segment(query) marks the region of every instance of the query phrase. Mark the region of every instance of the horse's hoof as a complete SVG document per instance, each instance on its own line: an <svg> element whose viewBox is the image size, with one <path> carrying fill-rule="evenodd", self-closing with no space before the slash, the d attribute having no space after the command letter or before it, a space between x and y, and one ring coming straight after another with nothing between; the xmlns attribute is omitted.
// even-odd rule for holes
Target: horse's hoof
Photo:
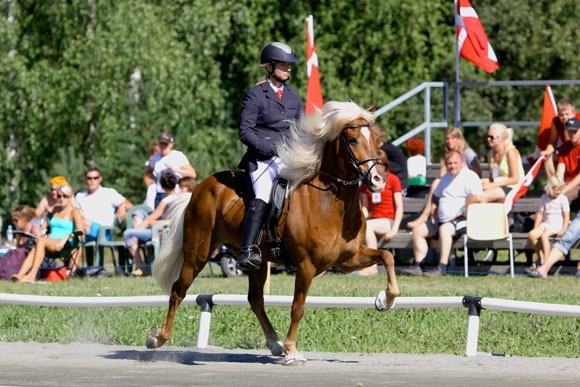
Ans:
<svg viewBox="0 0 580 387"><path fill-rule="evenodd" d="M294 366L305 365L307 360L299 353L298 354L288 355L285 356L285 359L283 364L286 366Z"/></svg>
<svg viewBox="0 0 580 387"><path fill-rule="evenodd" d="M280 341L277 341L269 343L267 345L270 350L272 355L275 356L281 356L284 354L284 350L283 345Z"/></svg>
<svg viewBox="0 0 580 387"><path fill-rule="evenodd" d="M383 312L393 308L395 305L395 300L389 300L387 297L386 292L385 290L381 290L377 296L375 300L375 307L379 312Z"/></svg>
<svg viewBox="0 0 580 387"><path fill-rule="evenodd" d="M156 329L151 332L146 341L146 347L150 349L154 349L159 347L158 342L158 336L160 332L160 329Z"/></svg>

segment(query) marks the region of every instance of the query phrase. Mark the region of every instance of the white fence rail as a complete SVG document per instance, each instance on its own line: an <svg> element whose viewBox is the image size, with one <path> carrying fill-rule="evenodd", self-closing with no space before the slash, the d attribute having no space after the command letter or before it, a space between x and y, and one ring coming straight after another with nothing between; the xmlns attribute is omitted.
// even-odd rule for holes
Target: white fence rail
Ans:
<svg viewBox="0 0 580 387"><path fill-rule="evenodd" d="M455 308L464 307L468 308L468 321L466 347L465 356L476 356L480 321L480 313L482 309L538 314L543 314L574 317L580 317L580 305L551 304L469 296L457 297L448 296L444 297L397 297L395 308ZM129 307L152 306L168 306L169 296L96 297L68 297L27 295L0 293L0 303L22 305L64 307ZM247 295L212 295L189 295L183 300L182 305L199 305L201 310L197 348L207 348L211 322L211 313L214 305L231 306L248 306ZM306 306L311 307L338 308L375 308L375 297L325 297L309 296L306 301ZM265 306L274 306L289 307L292 303L293 296L279 296L265 295Z"/></svg>

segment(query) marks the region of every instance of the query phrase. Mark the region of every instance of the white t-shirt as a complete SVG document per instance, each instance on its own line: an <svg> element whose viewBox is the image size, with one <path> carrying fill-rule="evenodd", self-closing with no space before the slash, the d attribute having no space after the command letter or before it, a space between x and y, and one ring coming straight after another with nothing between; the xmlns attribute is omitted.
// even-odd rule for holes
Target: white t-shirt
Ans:
<svg viewBox="0 0 580 387"><path fill-rule="evenodd" d="M476 173L464 166L464 168L454 177L448 172L442 177L440 182L435 189L433 195L439 198L438 212L439 222L444 223L452 220L466 202L469 197L475 194L481 195L483 192L481 181L479 177Z"/></svg>
<svg viewBox="0 0 580 387"><path fill-rule="evenodd" d="M179 169L185 166L190 164L190 163L187 157L182 151L172 150L168 155L163 157L161 153L156 153L149 162L149 167L153 168L153 175L155 179L156 188L156 192L163 193L164 191L160 183L160 179L163 172L169 169L166 163L171 164L174 168ZM184 176L176 172L174 172L178 179Z"/></svg>
<svg viewBox="0 0 580 387"><path fill-rule="evenodd" d="M88 190L80 191L75 197L76 204L83 214L84 217L92 221L101 225L114 225L115 221L115 211L118 206L125 201L125 197L112 188L107 188L100 186L93 194L89 194Z"/></svg>
<svg viewBox="0 0 580 387"><path fill-rule="evenodd" d="M427 162L425 156L421 155L417 155L407 158L407 165L408 173L409 177L418 176L426 176Z"/></svg>

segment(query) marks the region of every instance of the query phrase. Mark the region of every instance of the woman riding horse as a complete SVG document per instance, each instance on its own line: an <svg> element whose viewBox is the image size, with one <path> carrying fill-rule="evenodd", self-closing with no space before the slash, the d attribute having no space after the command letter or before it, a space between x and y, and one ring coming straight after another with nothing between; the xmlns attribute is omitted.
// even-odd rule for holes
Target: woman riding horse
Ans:
<svg viewBox="0 0 580 387"><path fill-rule="evenodd" d="M285 167L281 176L289 181L289 190L287 202L276 230L281 239L282 251L296 269L294 297L291 309L291 322L285 339L282 344L265 311L264 304L264 285L268 272L267 264L248 272L249 284L248 301L263 330L267 345L273 355L285 355L286 364L305 362L296 347L296 336L299 323L303 316L306 299L312 280L332 266L348 273L378 263L384 265L387 275L387 288L381 291L375 300L376 309L382 311L392 308L396 297L400 294L396 279L393 256L389 251L372 249L364 245L366 224L359 200L359 183L363 183L373 192L380 192L384 187L385 172L379 158L375 135L369 128L374 122L374 115L351 102L327 102L321 110L309 115L302 115L298 124L291 129L291 137L287 142L277 143L274 148ZM244 198L246 179L244 174L225 170L209 177L197 186L187 207L180 214L170 215L172 223L162 245L160 253L153 263L153 274L158 283L170 296L168 312L161 329L154 332L148 337L146 344L148 348L158 348L169 339L177 309L193 281L210 259L213 251L224 242L235 252L242 244L242 226L245 204ZM275 260L274 256L261 242L264 259Z"/></svg>

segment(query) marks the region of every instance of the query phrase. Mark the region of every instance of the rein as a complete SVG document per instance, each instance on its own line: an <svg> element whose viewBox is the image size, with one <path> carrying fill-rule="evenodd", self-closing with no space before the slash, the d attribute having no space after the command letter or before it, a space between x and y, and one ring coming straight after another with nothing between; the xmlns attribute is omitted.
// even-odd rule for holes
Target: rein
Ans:
<svg viewBox="0 0 580 387"><path fill-rule="evenodd" d="M369 128L371 125L367 123L362 123L360 124L348 124L344 126L341 133L341 137L348 151L349 156L351 160L357 168L358 178L351 180L345 180L335 177L324 172L320 171L320 173L332 179L337 183L342 184L346 186L357 185L361 181L366 185L370 185L370 172L376 165L380 165L381 163L379 158L370 158L360 161L356 157L352 151L348 143L344 134L344 129L360 128L365 127ZM362 172L359 167L369 161L373 162L372 166L366 172Z"/></svg>

